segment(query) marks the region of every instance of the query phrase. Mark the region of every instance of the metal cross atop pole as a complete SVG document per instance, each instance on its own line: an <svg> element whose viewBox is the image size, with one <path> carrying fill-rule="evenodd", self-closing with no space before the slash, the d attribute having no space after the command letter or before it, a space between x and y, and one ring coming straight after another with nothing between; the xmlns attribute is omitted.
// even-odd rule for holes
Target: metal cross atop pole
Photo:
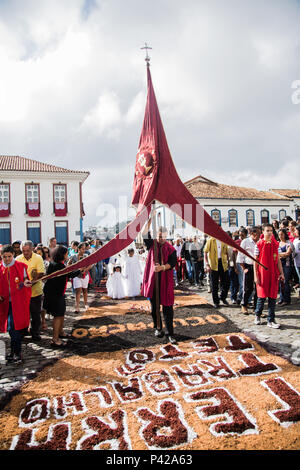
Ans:
<svg viewBox="0 0 300 470"><path fill-rule="evenodd" d="M146 56L145 60L147 64L147 66L150 66L150 58L148 54L148 50L152 49L152 47L148 46L146 42L145 45L140 49L145 50L146 50Z"/></svg>

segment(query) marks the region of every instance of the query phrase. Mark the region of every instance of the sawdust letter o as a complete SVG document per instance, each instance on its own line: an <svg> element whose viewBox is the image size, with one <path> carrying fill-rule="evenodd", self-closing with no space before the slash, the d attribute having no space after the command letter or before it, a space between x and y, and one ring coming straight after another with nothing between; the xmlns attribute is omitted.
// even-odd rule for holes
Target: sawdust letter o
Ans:
<svg viewBox="0 0 300 470"><path fill-rule="evenodd" d="M50 402L48 398L41 398L39 399L35 399L27 403L25 407L21 411L19 418L19 427L28 427L44 421L49 418L50 412Z"/></svg>

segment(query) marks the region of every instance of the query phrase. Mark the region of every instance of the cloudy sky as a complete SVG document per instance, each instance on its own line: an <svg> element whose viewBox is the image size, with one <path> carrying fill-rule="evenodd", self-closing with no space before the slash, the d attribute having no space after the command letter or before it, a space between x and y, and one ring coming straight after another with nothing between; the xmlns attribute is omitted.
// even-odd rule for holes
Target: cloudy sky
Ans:
<svg viewBox="0 0 300 470"><path fill-rule="evenodd" d="M234 184L265 189L277 187L299 188L300 174L299 156L300 142L300 0L294 0L176 0L22 0L0 0L0 155L19 155L73 169L88 170L92 173L85 184L84 197L86 214L85 226L100 223L99 204L117 204L119 196L127 196L130 201L136 152L142 125L146 96L146 71L142 46L146 42L154 48L150 51L152 78L171 153L179 174L184 182L200 174L222 183Z"/></svg>

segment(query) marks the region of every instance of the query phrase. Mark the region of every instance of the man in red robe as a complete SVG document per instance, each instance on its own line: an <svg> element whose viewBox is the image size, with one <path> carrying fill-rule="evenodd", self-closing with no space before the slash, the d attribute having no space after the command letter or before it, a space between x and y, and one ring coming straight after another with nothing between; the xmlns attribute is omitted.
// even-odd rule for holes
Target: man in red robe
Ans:
<svg viewBox="0 0 300 470"><path fill-rule="evenodd" d="M155 332L155 336L161 338L165 334L161 327L160 313L156 310L162 305L167 338L170 343L176 344L176 340L173 335L173 325L174 285L173 270L176 265L177 258L175 249L171 244L166 241L167 229L163 227L159 227L156 240L152 240L149 230L151 218L147 224L143 233L144 242L148 251L148 255L145 268L142 286L142 295L150 299L151 305L151 310ZM158 273L158 283L157 288L155 281L155 273ZM157 258L158 262L155 262L155 249L157 246ZM156 300L157 290L158 286L158 291L159 301ZM159 317L156 316L158 312Z"/></svg>
<svg viewBox="0 0 300 470"><path fill-rule="evenodd" d="M254 252L256 259L268 269L265 269L256 263L254 273L254 279L256 283L257 293L257 303L255 311L255 318L254 323L258 325L261 324L261 316L266 298L268 298L268 309L267 326L274 328L278 328L281 326L275 322L275 309L278 292L279 281L284 281L284 276L281 261L278 252L279 244L273 235L273 228L271 224L263 224L263 237L258 241Z"/></svg>
<svg viewBox="0 0 300 470"><path fill-rule="evenodd" d="M2 262L0 266L0 332L9 332L11 339L11 352L7 359L16 363L22 363L21 348L22 336L22 330L28 328L30 320L30 312L29 308L31 296L31 283L28 278L27 267L24 263L14 260L14 248L8 244L2 247L1 257L2 255Z"/></svg>

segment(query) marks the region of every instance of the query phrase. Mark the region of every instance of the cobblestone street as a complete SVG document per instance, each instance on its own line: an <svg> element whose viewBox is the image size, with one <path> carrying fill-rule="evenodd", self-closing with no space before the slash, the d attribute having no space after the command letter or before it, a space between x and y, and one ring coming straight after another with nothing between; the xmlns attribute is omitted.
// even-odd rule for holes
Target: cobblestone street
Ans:
<svg viewBox="0 0 300 470"><path fill-rule="evenodd" d="M282 308L277 305L276 312L276 321L281 324L281 328L276 330L266 327L266 310L262 325L254 325L254 319L253 310L247 315L242 314L238 305L222 306L214 312L219 312L228 318L237 329L255 340L272 353L283 357L296 365L300 365L300 303L297 299L296 293L293 293L291 305ZM75 354L68 346L63 350L52 350L50 345L52 330L52 320L47 319L48 329L41 334L42 340L37 343L33 343L30 337L24 339L22 349L24 362L20 365L5 364L5 356L0 356L0 409L2 409L15 393L17 393L22 385L33 378L40 371L45 367L52 364L59 359ZM65 318L65 333L72 333L73 324L77 321L78 315L74 313L74 299L71 289L67 289L67 310ZM212 309L212 299L206 288L196 288L185 285L183 289L188 290L193 294L198 294L207 300L207 308ZM88 295L89 305L94 302L101 303L100 298L101 294L90 291ZM0 340L5 341L6 351L9 351L10 338L8 334L1 334ZM197 309L193 308L193 315L197 315ZM178 332L178 327L174 333Z"/></svg>

